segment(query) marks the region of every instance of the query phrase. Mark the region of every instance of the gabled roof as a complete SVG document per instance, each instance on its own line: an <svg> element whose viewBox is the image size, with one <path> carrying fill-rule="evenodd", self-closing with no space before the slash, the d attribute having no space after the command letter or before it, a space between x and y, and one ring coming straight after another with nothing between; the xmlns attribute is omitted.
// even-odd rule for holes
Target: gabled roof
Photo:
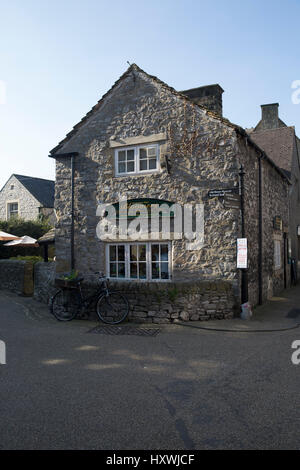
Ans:
<svg viewBox="0 0 300 470"><path fill-rule="evenodd" d="M274 161L277 166L290 173L292 168L293 153L295 148L295 128L291 126L289 127L282 127L249 133L253 141L267 153L270 158Z"/></svg>
<svg viewBox="0 0 300 470"><path fill-rule="evenodd" d="M147 77L153 80L153 81L183 100L187 101L200 108L204 110L209 115L221 121L227 125L235 129L242 128L232 123L227 119L214 112L209 110L203 105L194 103L193 101L181 92L176 91L175 89L171 87L161 80L154 76L150 75L135 64L131 64L129 68L125 72L113 85L102 97L92 109L82 118L80 122L76 124L73 128L59 144L54 148L50 152L52 157L64 144L70 140L70 139L101 106L104 103L105 99L121 82L123 80L132 73L134 76L134 72L138 72L143 74Z"/></svg>
<svg viewBox="0 0 300 470"><path fill-rule="evenodd" d="M214 112L209 110L204 106L193 101L182 93L177 91L156 77L148 74L135 64L131 64L129 68L125 72L103 96L91 110L81 119L58 145L50 151L50 157L55 157L56 152L61 156L63 155L58 152L64 144L70 140L87 121L101 106L104 102L106 98L121 82L123 80L132 73L134 77L135 72L141 73L152 80L163 88L169 91L186 102L189 102L195 106L205 111L206 114L220 121L226 125L232 128L243 137L248 139L248 142L255 148L258 153L263 154L264 157L276 170L285 179L290 183L288 176L279 168L251 138L243 128L237 125L232 123L227 119Z"/></svg>
<svg viewBox="0 0 300 470"><path fill-rule="evenodd" d="M50 208L54 207L54 196L55 182L51 180L15 174L12 175L40 202L43 207Z"/></svg>

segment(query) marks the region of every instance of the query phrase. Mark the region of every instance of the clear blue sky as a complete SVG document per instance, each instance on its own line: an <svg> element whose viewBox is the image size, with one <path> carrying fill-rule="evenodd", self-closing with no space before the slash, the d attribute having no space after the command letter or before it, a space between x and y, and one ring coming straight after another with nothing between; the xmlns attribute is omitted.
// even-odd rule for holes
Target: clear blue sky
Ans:
<svg viewBox="0 0 300 470"><path fill-rule="evenodd" d="M12 173L16 173L54 179L54 161L46 157L48 153L100 98L128 67L127 61L136 63L147 72L157 76L177 90L218 83L224 88L224 115L233 122L245 127L252 127L260 119L260 104L279 102L281 118L289 125L294 125L300 135L300 105L291 104L291 82L300 79L300 45L299 36L300 0L205 1L201 0L33 0L0 0L0 84L6 84L6 102L0 105L0 188Z"/></svg>

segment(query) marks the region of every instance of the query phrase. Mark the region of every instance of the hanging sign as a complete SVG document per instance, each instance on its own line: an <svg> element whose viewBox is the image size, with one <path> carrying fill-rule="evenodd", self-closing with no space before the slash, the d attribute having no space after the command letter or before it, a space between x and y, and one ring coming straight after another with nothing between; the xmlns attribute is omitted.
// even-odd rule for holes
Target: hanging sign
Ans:
<svg viewBox="0 0 300 470"><path fill-rule="evenodd" d="M247 238L238 238L237 241L237 268L243 269L247 269L248 265L247 252Z"/></svg>
<svg viewBox="0 0 300 470"><path fill-rule="evenodd" d="M224 198L224 204L225 208L241 209L240 208L241 205L240 200L240 195L238 194L226 194Z"/></svg>
<svg viewBox="0 0 300 470"><path fill-rule="evenodd" d="M282 231L282 218L279 216L275 216L273 220L273 226L275 230L279 230Z"/></svg>

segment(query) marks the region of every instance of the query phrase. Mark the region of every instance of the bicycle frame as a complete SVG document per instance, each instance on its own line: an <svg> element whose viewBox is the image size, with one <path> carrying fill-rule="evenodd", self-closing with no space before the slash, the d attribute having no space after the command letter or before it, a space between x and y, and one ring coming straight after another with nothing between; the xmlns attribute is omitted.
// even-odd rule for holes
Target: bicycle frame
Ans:
<svg viewBox="0 0 300 470"><path fill-rule="evenodd" d="M97 291L91 295L84 297L82 293L82 290L81 281L78 285L78 289L80 297L81 302L81 306L89 306L92 301L99 298L102 295L108 296L109 295L109 291L108 284L107 280L103 280Z"/></svg>

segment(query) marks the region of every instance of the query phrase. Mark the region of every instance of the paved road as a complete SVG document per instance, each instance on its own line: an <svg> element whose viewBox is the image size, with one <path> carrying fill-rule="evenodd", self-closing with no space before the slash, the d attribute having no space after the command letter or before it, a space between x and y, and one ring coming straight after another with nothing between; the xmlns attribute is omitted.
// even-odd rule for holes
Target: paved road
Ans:
<svg viewBox="0 0 300 470"><path fill-rule="evenodd" d="M57 322L42 309L30 310L26 304L27 300L1 291L0 296L0 338L7 343L7 364L0 367L0 449L255 449L300 449L299 422L300 367L291 363L291 342L300 338L300 328L289 331L257 334L207 331L173 325L160 330L156 337L116 336L87 333L93 324L80 321L64 324Z"/></svg>

